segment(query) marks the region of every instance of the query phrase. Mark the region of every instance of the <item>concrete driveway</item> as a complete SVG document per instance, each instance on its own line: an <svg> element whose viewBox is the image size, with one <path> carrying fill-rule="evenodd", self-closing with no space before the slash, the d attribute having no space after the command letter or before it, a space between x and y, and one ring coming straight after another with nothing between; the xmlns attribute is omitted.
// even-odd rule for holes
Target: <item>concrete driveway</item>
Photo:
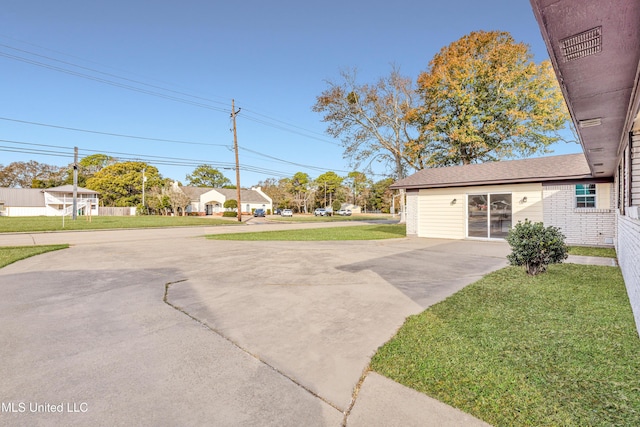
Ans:
<svg viewBox="0 0 640 427"><path fill-rule="evenodd" d="M241 242L205 240L198 235L227 230L252 231L250 226L205 229L183 229L0 235L0 245L20 244L26 238L35 243L73 242L72 248L27 259L0 270L1 298L0 394L3 402L0 424L23 425L325 425L370 425L365 408L376 405L376 399L389 400L384 392L366 392L360 402L356 393L364 378L363 373L376 349L394 335L406 318L443 299L492 270L505 266L508 249L505 243L416 239L358 242ZM399 425L410 425L411 414L386 412ZM459 413L452 425L469 416ZM381 384L368 379L363 384Z"/></svg>

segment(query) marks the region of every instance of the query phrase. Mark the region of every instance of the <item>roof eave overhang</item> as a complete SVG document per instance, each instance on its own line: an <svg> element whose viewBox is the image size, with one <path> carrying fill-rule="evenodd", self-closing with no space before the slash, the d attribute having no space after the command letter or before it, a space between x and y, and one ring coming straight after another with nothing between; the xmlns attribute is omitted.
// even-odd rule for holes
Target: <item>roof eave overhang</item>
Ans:
<svg viewBox="0 0 640 427"><path fill-rule="evenodd" d="M565 176L546 178L524 178L508 180L493 180L471 181L447 183L427 184L414 184L400 185L392 184L389 188L394 190L399 189L411 190L414 189L424 189L437 188L460 187L484 186L495 185L509 185L533 183L551 183L556 182L560 183L582 181L612 182L613 177L603 177L595 178L589 174L584 175L579 175Z"/></svg>
<svg viewBox="0 0 640 427"><path fill-rule="evenodd" d="M598 0L530 0L539 27L586 158L593 176L613 176L637 114L640 101L638 91L640 67L640 3L636 0L616 0L606 4ZM563 41L595 28L601 29L601 51L575 59L564 58L562 45ZM599 120L600 125L590 126L584 125L594 119Z"/></svg>

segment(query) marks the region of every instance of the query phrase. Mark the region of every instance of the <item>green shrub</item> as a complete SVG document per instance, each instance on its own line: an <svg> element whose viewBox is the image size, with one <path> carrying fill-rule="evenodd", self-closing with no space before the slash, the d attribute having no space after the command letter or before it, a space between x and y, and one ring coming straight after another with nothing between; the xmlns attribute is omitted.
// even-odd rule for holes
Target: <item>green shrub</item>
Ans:
<svg viewBox="0 0 640 427"><path fill-rule="evenodd" d="M233 211L227 211L223 212L223 217L237 217L237 212Z"/></svg>
<svg viewBox="0 0 640 427"><path fill-rule="evenodd" d="M512 253L506 257L512 265L519 266L524 266L529 275L535 275L545 272L549 264L560 263L568 257L568 248L565 242L565 237L557 227L550 226L545 228L542 222L532 223L527 219L524 223L518 222L509 232L506 239L512 249Z"/></svg>
<svg viewBox="0 0 640 427"><path fill-rule="evenodd" d="M145 205L144 205L141 203L140 203L136 205L136 215L149 215L149 212Z"/></svg>
<svg viewBox="0 0 640 427"><path fill-rule="evenodd" d="M231 209L236 209L238 206L237 200L233 199L229 199L231 200L226 200L223 205L224 208Z"/></svg>

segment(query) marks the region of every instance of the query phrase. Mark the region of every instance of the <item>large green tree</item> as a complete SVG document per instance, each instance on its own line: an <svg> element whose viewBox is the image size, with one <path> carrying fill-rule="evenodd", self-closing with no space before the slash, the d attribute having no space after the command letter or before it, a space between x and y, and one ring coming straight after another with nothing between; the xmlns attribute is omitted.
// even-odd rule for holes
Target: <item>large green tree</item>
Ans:
<svg viewBox="0 0 640 427"><path fill-rule="evenodd" d="M432 59L427 70L419 75L417 89L422 101L419 107L410 112L409 118L420 127L420 139L408 141L407 148L415 163L423 167L476 163L523 156L546 152L547 147L561 139L558 133L568 122L569 116L550 63L546 61L536 65L526 43L516 43L510 33L495 31L478 31L469 34L445 47Z"/></svg>
<svg viewBox="0 0 640 427"><path fill-rule="evenodd" d="M87 180L94 176L99 171L108 165L116 163L117 159L109 155L97 153L92 155L86 156L78 162L78 175L77 182L80 187L85 187ZM64 184L73 184L73 164L70 164L67 169L68 172Z"/></svg>
<svg viewBox="0 0 640 427"><path fill-rule="evenodd" d="M341 187L344 179L331 170L323 174L322 174L315 179L316 190L316 203L317 203L324 207L332 206L334 200L336 200L342 189Z"/></svg>
<svg viewBox="0 0 640 427"><path fill-rule="evenodd" d="M357 81L357 74L355 70L343 71L338 81L328 81L328 87L316 100L312 110L323 114L323 121L328 123L327 133L334 137L341 139L345 157L351 159L353 166L365 170L376 160L390 167L396 178L405 178L408 166L416 168L412 156L407 156L407 144L418 135L412 124L407 121L407 113L415 107L414 102L416 96L412 80L401 75L397 67L393 67L389 75L381 78L375 84L362 84Z"/></svg>
<svg viewBox="0 0 640 427"><path fill-rule="evenodd" d="M38 162L34 160L25 162L18 161L11 163L4 167L0 167L0 186L5 187L36 188L45 188L58 186L64 183L65 168Z"/></svg>
<svg viewBox="0 0 640 427"><path fill-rule="evenodd" d="M192 173L187 175L186 176L187 185L198 187L206 187L221 188L230 186L232 184L230 180L223 175L219 170L212 167L211 165L204 164L196 167Z"/></svg>
<svg viewBox="0 0 640 427"><path fill-rule="evenodd" d="M350 172L345 180L345 183L351 195L351 202L355 205L359 205L366 195L368 187L371 185L370 181L364 173L357 171Z"/></svg>
<svg viewBox="0 0 640 427"><path fill-rule="evenodd" d="M386 178L375 183L374 183L370 191L370 195L367 201L370 209L387 213L390 212L392 203L393 191L388 188L395 181L391 178Z"/></svg>
<svg viewBox="0 0 640 427"><path fill-rule="evenodd" d="M287 185L285 187L288 193L292 196L291 201L295 206L298 212L307 212L308 210L309 195L311 194L311 183L312 181L308 174L301 172L297 172L292 178L287 181Z"/></svg>
<svg viewBox="0 0 640 427"><path fill-rule="evenodd" d="M164 182L156 167L147 164L143 162L130 161L128 162L120 162L109 165L103 168L99 171L91 178L87 180L86 187L99 192L101 203L105 206L136 206L142 202L143 169L146 178L145 189L150 189L154 187L162 187Z"/></svg>
<svg viewBox="0 0 640 427"><path fill-rule="evenodd" d="M263 181L262 181L257 184L265 194L267 194L272 200L274 209L291 207L291 200L292 198L290 194L287 190L290 180L290 178L283 178L279 179L273 178L269 178Z"/></svg>
<svg viewBox="0 0 640 427"><path fill-rule="evenodd" d="M167 195L165 191L165 187L159 187L155 186L147 190L145 200L145 209L141 210L144 214L148 213L158 215L168 215L170 210L171 206L169 195Z"/></svg>

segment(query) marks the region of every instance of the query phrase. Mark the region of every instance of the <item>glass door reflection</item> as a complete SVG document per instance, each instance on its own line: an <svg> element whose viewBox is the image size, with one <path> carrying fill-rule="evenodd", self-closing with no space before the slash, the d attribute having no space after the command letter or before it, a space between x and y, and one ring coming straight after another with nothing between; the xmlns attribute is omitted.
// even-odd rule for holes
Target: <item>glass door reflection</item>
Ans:
<svg viewBox="0 0 640 427"><path fill-rule="evenodd" d="M490 238L505 238L507 235L512 223L512 194L491 194L489 202L490 212Z"/></svg>
<svg viewBox="0 0 640 427"><path fill-rule="evenodd" d="M487 217L488 201L488 194L473 194L468 196L468 237L475 237L486 238L488 235L488 221Z"/></svg>

